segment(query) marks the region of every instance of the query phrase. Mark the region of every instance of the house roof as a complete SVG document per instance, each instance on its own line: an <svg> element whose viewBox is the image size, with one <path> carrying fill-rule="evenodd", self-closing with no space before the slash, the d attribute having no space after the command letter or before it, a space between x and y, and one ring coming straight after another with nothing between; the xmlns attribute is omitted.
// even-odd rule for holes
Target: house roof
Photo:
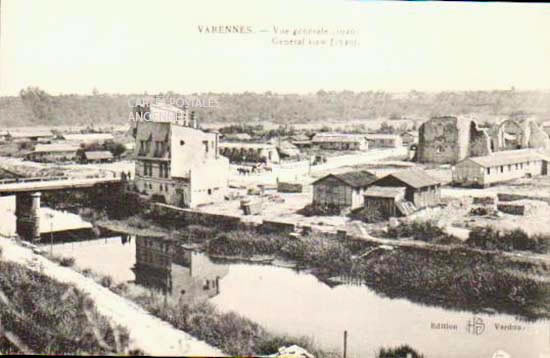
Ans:
<svg viewBox="0 0 550 358"><path fill-rule="evenodd" d="M367 134L364 136L368 139L396 139L400 138L400 136L396 134L378 133L370 133L372 134Z"/></svg>
<svg viewBox="0 0 550 358"><path fill-rule="evenodd" d="M219 143L219 147L222 148L246 148L265 149L275 149L275 146L271 144L267 143L252 143L232 142L221 142L223 143Z"/></svg>
<svg viewBox="0 0 550 358"><path fill-rule="evenodd" d="M113 157L112 153L109 151L88 151L83 154L85 155L86 159L93 160L112 159Z"/></svg>
<svg viewBox="0 0 550 358"><path fill-rule="evenodd" d="M169 135L171 128L171 122L146 121L137 123L137 128L136 141L168 141Z"/></svg>
<svg viewBox="0 0 550 358"><path fill-rule="evenodd" d="M228 139L243 140L249 140L252 138L249 134L245 133L236 133L232 134L226 134L225 133L224 138Z"/></svg>
<svg viewBox="0 0 550 358"><path fill-rule="evenodd" d="M333 133L318 133L313 137L312 142L352 142L352 143L365 141L364 135L351 134Z"/></svg>
<svg viewBox="0 0 550 358"><path fill-rule="evenodd" d="M373 185L373 186L368 187L363 196L370 197L396 198L401 195L404 195L406 188L404 187L385 187Z"/></svg>
<svg viewBox="0 0 550 358"><path fill-rule="evenodd" d="M457 164L458 165L463 162L470 161L475 163L483 167L492 167L511 164L521 163L529 161L542 160L540 159L549 160L540 154L534 151L530 150L512 150L510 151L505 151L495 152L491 154L486 156L472 157L466 159Z"/></svg>
<svg viewBox="0 0 550 358"><path fill-rule="evenodd" d="M63 138L68 141L85 142L101 141L110 140L114 139L113 135L110 133L88 133L84 134L65 134L64 133Z"/></svg>
<svg viewBox="0 0 550 358"><path fill-rule="evenodd" d="M312 183L314 185L325 180L330 177L335 178L354 188L364 187L367 186L376 180L377 178L374 174L368 171L356 171L352 172L348 172L340 174L330 174L326 176L319 179Z"/></svg>
<svg viewBox="0 0 550 358"><path fill-rule="evenodd" d="M429 186L437 185L441 184L439 181L427 174L424 170L418 169L408 169L389 174L377 181L383 180L389 177L392 177L398 180L407 185L416 189ZM376 185L376 182L373 184Z"/></svg>
<svg viewBox="0 0 550 358"><path fill-rule="evenodd" d="M53 133L49 130L29 130L31 131L14 132L10 132L8 133L10 137L17 138L22 138L43 137L49 137L53 136Z"/></svg>
<svg viewBox="0 0 550 358"><path fill-rule="evenodd" d="M45 152L68 152L72 151L76 152L79 148L78 146L67 144L39 144L37 145L36 145L33 152L37 153L40 152L44 153Z"/></svg>

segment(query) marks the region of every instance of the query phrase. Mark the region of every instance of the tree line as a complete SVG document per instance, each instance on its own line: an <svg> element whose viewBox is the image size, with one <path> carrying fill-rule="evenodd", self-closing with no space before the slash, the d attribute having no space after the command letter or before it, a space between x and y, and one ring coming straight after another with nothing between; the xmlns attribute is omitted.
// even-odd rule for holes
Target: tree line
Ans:
<svg viewBox="0 0 550 358"><path fill-rule="evenodd" d="M550 118L550 92L536 91L520 91L511 89L488 91L449 91L433 93L423 92L413 90L405 93L392 93L381 91L366 91L362 92L321 90L310 94L278 94L270 92L259 93L247 92L234 94L222 93L194 93L185 97L215 99L216 106L200 107L191 108L202 122L245 123L252 125L268 122L279 124L291 124L327 121L364 120L377 118L396 119L424 119L440 115L472 115L509 116L520 113L534 114L546 118ZM53 96L39 87L27 87L14 97L0 97L0 125L7 126L38 125L66 125L123 124L128 122L131 109L128 104L131 99L147 94L103 94L96 90L91 95L64 94ZM185 96L172 92L161 94L167 96Z"/></svg>

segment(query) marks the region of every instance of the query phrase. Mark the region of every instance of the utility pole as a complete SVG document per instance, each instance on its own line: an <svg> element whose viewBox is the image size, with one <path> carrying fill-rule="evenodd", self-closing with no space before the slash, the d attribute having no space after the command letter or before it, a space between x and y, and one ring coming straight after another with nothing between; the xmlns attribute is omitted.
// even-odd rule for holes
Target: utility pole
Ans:
<svg viewBox="0 0 550 358"><path fill-rule="evenodd" d="M347 330L345 330L344 333L343 351L343 358L346 358L347 354Z"/></svg>

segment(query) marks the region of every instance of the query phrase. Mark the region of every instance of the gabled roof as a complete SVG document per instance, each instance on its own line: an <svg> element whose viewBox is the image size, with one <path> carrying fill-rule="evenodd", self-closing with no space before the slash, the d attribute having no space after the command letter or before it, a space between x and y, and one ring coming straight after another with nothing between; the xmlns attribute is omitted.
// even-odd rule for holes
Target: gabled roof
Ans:
<svg viewBox="0 0 550 358"><path fill-rule="evenodd" d="M460 162L470 161L475 163L483 167L492 167L511 164L522 163L529 161L534 161L543 159L548 160L540 154L534 151L530 150L512 150L510 151L505 151L495 152L489 155L476 157L471 157L466 159ZM459 165L460 163L456 164Z"/></svg>
<svg viewBox="0 0 550 358"><path fill-rule="evenodd" d="M49 137L53 136L53 134L50 130L46 130L34 129L33 130L25 131L18 132L18 131L13 132L9 131L8 134L10 137L17 138L22 138L43 137Z"/></svg>
<svg viewBox="0 0 550 358"><path fill-rule="evenodd" d="M86 133L84 134L64 134L63 137L65 140L70 141L84 142L103 141L115 139L111 133Z"/></svg>
<svg viewBox="0 0 550 358"><path fill-rule="evenodd" d="M244 148L263 149L275 149L275 145L268 143L258 143L238 142L222 142L218 144L219 148Z"/></svg>
<svg viewBox="0 0 550 358"><path fill-rule="evenodd" d="M362 142L366 141L364 135L353 134L335 133L318 133L312 138L312 142L316 143L323 142L346 142L351 143Z"/></svg>
<svg viewBox="0 0 550 358"><path fill-rule="evenodd" d="M408 169L389 174L377 181L381 181L387 178L392 177L400 181L408 186L412 187L416 189L441 184L438 180L434 178L427 174L424 170L418 169ZM373 184L376 185L376 182Z"/></svg>
<svg viewBox="0 0 550 358"><path fill-rule="evenodd" d="M365 137L367 140L372 139L370 140L379 139L396 139L400 138L400 135L396 134L380 133L368 133L370 134L366 134Z"/></svg>
<svg viewBox="0 0 550 358"><path fill-rule="evenodd" d="M109 151L88 151L83 154L85 155L86 159L93 160L112 159L113 157L112 153Z"/></svg>
<svg viewBox="0 0 550 358"><path fill-rule="evenodd" d="M373 185L373 186L368 187L363 196L370 197L396 198L401 195L404 195L406 188L404 187L385 187Z"/></svg>
<svg viewBox="0 0 550 358"><path fill-rule="evenodd" d="M72 151L76 152L79 148L78 146L67 144L39 144L37 145L36 145L33 152L37 153L40 152L44 153L47 152L70 152Z"/></svg>
<svg viewBox="0 0 550 358"><path fill-rule="evenodd" d="M348 172L341 174L330 174L326 176L319 179L312 183L314 185L321 182L330 177L335 178L340 181L354 188L358 188L368 186L378 178L374 174L368 171L355 171L353 172Z"/></svg>

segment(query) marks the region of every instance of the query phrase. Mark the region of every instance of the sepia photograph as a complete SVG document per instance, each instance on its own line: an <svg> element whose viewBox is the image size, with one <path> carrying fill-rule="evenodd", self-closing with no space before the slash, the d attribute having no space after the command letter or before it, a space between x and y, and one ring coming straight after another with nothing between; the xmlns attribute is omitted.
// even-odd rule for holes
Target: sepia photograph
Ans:
<svg viewBox="0 0 550 358"><path fill-rule="evenodd" d="M550 2L327 0L79 0L0 0L0 355L27 355L320 358L550 358Z"/></svg>

